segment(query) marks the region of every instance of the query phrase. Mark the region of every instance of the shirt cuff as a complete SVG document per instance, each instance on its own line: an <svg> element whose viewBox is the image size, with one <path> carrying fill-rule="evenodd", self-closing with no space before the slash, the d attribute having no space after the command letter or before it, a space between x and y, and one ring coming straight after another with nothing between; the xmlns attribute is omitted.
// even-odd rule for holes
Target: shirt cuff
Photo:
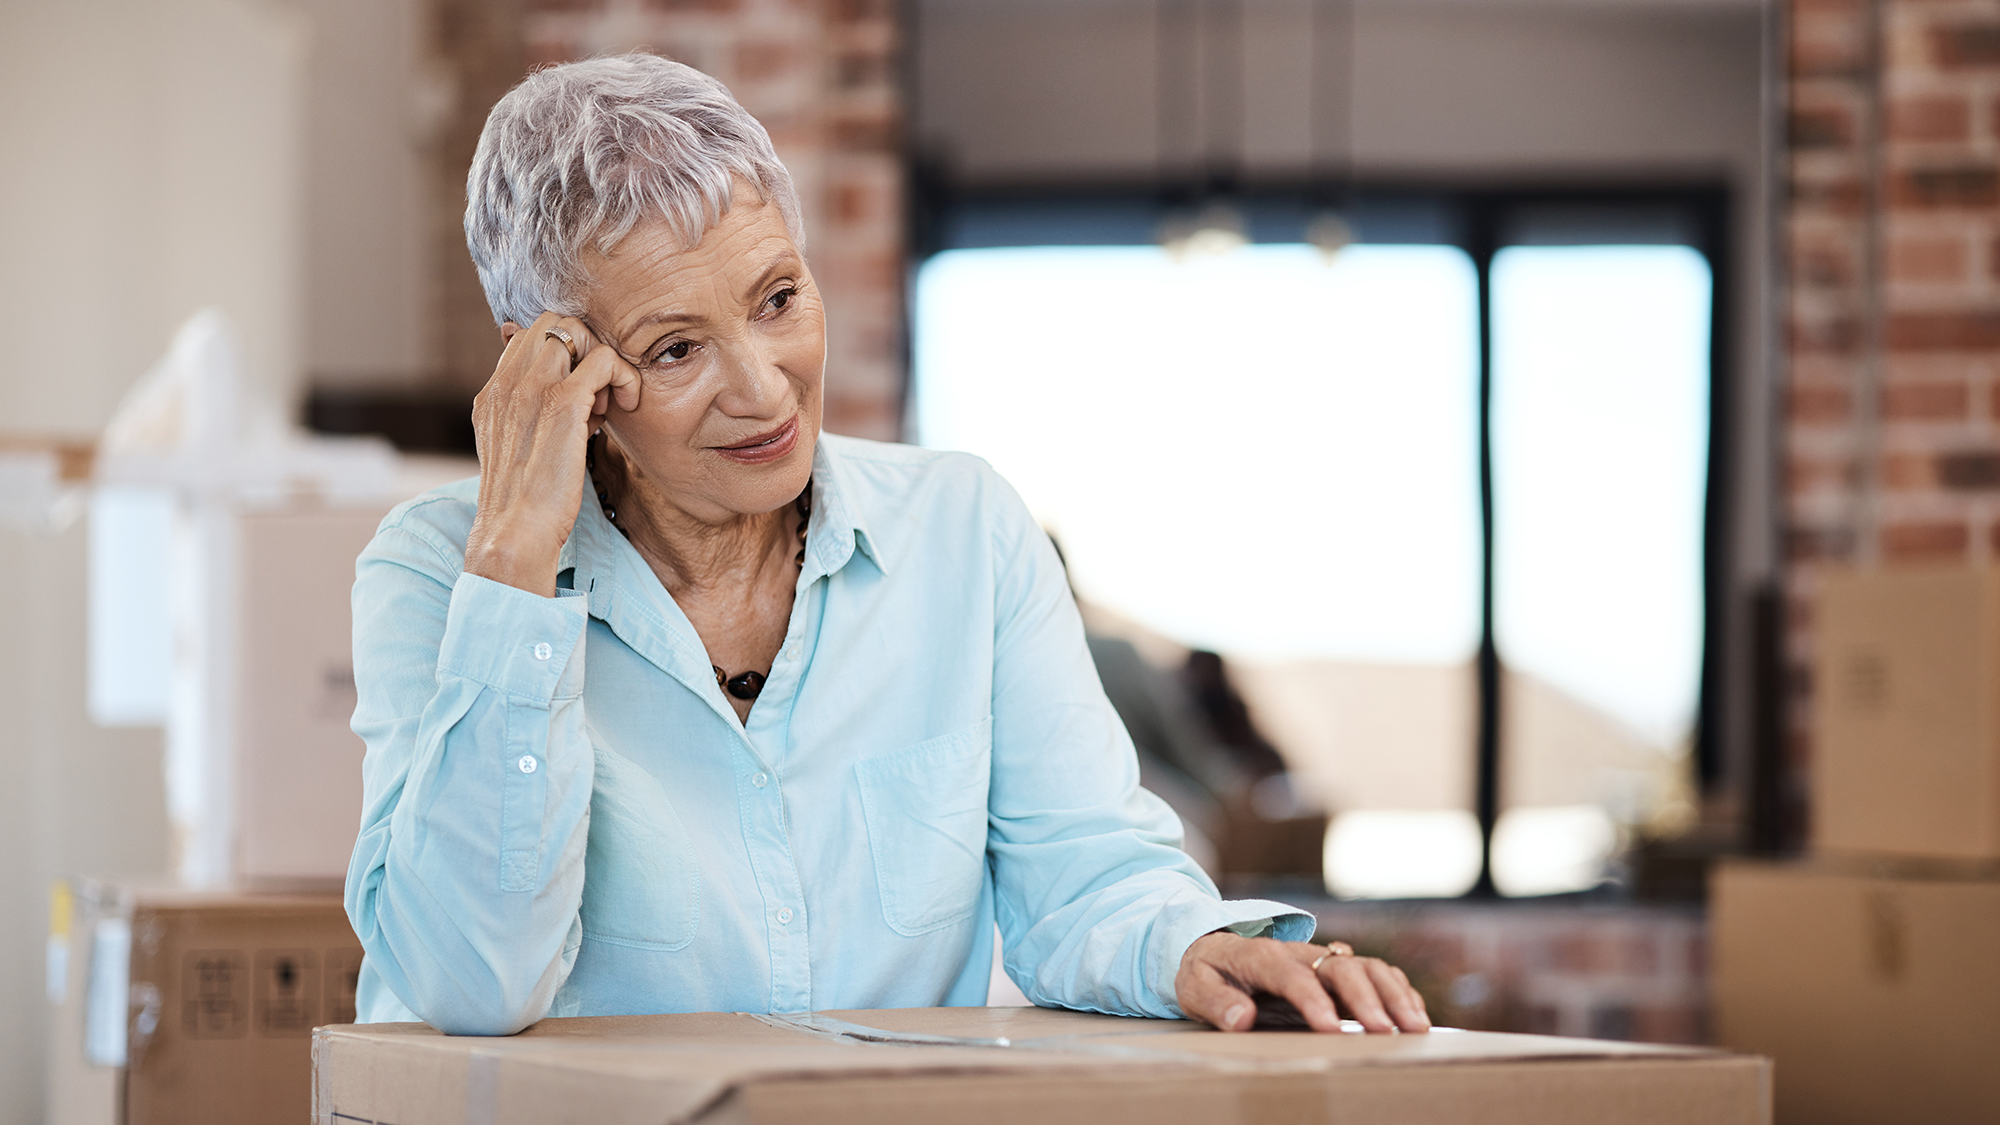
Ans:
<svg viewBox="0 0 2000 1125"><path fill-rule="evenodd" d="M588 598L581 596L544 597L469 573L461 573L453 588L438 664L440 673L458 676L530 701L547 705L573 684L580 691Z"/></svg>
<svg viewBox="0 0 2000 1125"><path fill-rule="evenodd" d="M1170 1000L1172 1015L1184 1017L1173 988L1182 959L1195 940L1222 929L1248 936L1266 936L1285 941L1310 941L1318 927L1315 916L1277 902L1262 900L1221 901L1205 895L1191 896L1171 906L1161 919L1162 929L1157 947L1162 958L1156 965L1155 995Z"/></svg>

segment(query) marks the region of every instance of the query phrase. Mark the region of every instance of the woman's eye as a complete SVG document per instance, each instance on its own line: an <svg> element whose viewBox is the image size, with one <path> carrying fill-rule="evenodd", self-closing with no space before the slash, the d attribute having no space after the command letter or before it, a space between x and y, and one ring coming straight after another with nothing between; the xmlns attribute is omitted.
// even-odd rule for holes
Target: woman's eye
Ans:
<svg viewBox="0 0 2000 1125"><path fill-rule="evenodd" d="M784 288L773 294L767 301L767 305L773 312L783 310L796 295L796 288Z"/></svg>
<svg viewBox="0 0 2000 1125"><path fill-rule="evenodd" d="M659 354L661 358L677 361L685 359L692 350L693 344L688 341L677 341L665 347Z"/></svg>

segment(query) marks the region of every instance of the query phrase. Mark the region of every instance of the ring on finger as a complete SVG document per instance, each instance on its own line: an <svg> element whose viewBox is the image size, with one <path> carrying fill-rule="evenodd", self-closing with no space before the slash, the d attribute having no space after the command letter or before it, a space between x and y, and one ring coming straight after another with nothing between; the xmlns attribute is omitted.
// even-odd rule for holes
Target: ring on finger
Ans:
<svg viewBox="0 0 2000 1125"><path fill-rule="evenodd" d="M1326 944L1326 952L1322 954L1311 963L1310 970L1317 972L1321 964L1331 957L1351 957L1355 955L1352 946L1345 942L1336 940Z"/></svg>
<svg viewBox="0 0 2000 1125"><path fill-rule="evenodd" d="M544 329L545 338L556 340L563 344L569 355L571 368L573 371L580 358L574 339L568 331L559 326L552 326Z"/></svg>

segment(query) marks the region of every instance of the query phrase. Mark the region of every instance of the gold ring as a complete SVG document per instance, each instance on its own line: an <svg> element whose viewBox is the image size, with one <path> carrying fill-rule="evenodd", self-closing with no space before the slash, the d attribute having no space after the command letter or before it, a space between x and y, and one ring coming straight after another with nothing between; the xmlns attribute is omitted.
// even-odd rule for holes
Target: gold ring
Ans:
<svg viewBox="0 0 2000 1125"><path fill-rule="evenodd" d="M1347 942L1335 940L1326 944L1326 952L1310 964L1310 969L1316 973L1322 963L1331 957L1354 957L1354 950Z"/></svg>
<svg viewBox="0 0 2000 1125"><path fill-rule="evenodd" d="M569 354L571 369L575 368L580 359L573 337L564 329L558 326L545 328L544 333L545 338L554 339L563 344Z"/></svg>

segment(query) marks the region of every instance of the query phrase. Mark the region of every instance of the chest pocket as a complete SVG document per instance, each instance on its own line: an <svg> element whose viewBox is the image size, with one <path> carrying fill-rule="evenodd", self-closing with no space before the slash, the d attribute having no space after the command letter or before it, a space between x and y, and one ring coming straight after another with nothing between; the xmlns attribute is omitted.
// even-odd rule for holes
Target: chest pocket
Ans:
<svg viewBox="0 0 2000 1125"><path fill-rule="evenodd" d="M986 870L987 804L990 776L991 718L976 726L855 764L886 924L899 935L916 936L964 922L977 910Z"/></svg>
<svg viewBox="0 0 2000 1125"><path fill-rule="evenodd" d="M585 939L650 950L674 952L693 942L699 914L699 876L690 837L664 789L651 774L617 753L599 748L596 754L581 911Z"/></svg>

